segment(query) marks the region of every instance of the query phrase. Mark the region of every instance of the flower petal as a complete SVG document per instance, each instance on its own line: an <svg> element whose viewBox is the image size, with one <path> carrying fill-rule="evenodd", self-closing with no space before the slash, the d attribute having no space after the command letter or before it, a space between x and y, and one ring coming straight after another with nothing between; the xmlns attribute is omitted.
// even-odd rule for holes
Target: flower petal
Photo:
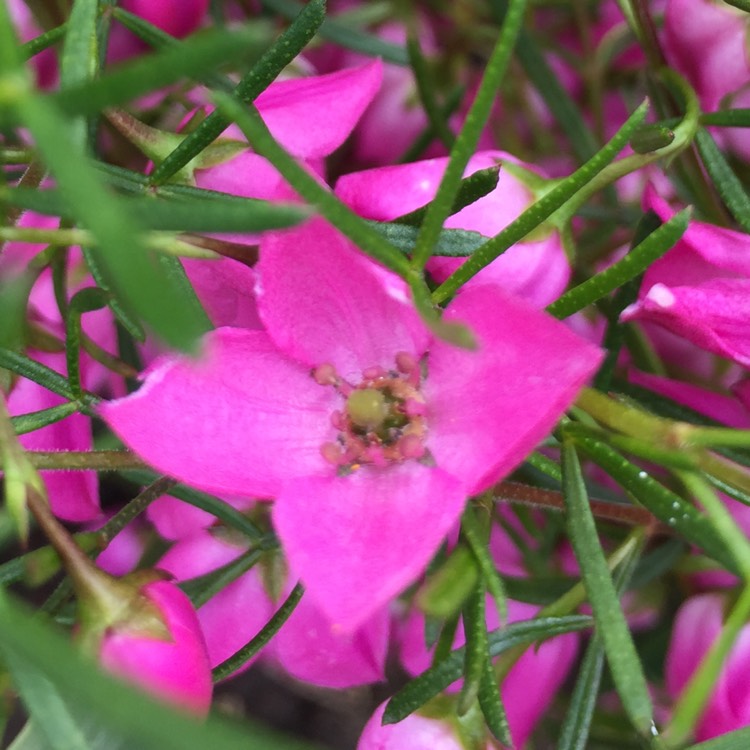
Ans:
<svg viewBox="0 0 750 750"><path fill-rule="evenodd" d="M291 473L317 477L332 472L332 468L320 455L320 445L334 438L330 415L341 399L333 389L318 386L305 367L283 358L263 331L223 328L206 335L203 355L197 360L179 357L164 358L151 368L140 391L100 407L100 414L118 436L134 451L159 470L209 492L247 497L275 495Z"/></svg>
<svg viewBox="0 0 750 750"><path fill-rule="evenodd" d="M365 621L360 627L352 632L343 632L334 625L330 621L309 597L304 596L286 623L272 641L271 649L280 663L288 673L299 680L325 687L340 689L362 685L383 680L388 641L390 618L387 608L382 608Z"/></svg>
<svg viewBox="0 0 750 750"><path fill-rule="evenodd" d="M255 272L243 263L229 258L222 258L217 260L183 259L184 268L192 286L206 310L215 327L230 326L254 329L263 329L258 315L254 291L256 279Z"/></svg>
<svg viewBox="0 0 750 750"><path fill-rule="evenodd" d="M311 366L327 363L334 365L341 376L358 380L363 369L376 365L392 369L396 354L403 351L420 356L428 345L428 333L412 306L405 285L399 278L377 266L363 256L338 232L322 219L313 219L296 229L266 234L261 243L261 257L257 268L260 280L257 290L259 312L271 337L286 354Z"/></svg>
<svg viewBox="0 0 750 750"><path fill-rule="evenodd" d="M428 446L438 466L465 482L471 495L483 491L518 465L554 425L599 364L601 352L553 318L506 294L497 286L485 285L463 290L447 310L446 319L461 320L471 327L480 344L479 351L461 350L439 340L432 346L428 362L428 376L423 390L428 406Z"/></svg>
<svg viewBox="0 0 750 750"><path fill-rule="evenodd" d="M653 322L688 340L697 346L730 359L746 367L750 366L750 279L739 279L716 278L700 285L669 287L662 283L654 284L645 296L622 312L621 319L625 321L636 320Z"/></svg>
<svg viewBox="0 0 750 750"><path fill-rule="evenodd" d="M309 595L334 624L347 632L352 632L419 575L452 525L457 521L466 500L465 486L443 471L414 462L378 469L364 467L347 476L297 479L287 483L272 509L274 525L286 551L291 569L303 580Z"/></svg>
<svg viewBox="0 0 750 750"><path fill-rule="evenodd" d="M351 133L360 117L380 87L382 76L382 64L379 59L364 65L318 76L276 82L257 97L255 104L271 133L295 156L309 159L327 156L342 144Z"/></svg>

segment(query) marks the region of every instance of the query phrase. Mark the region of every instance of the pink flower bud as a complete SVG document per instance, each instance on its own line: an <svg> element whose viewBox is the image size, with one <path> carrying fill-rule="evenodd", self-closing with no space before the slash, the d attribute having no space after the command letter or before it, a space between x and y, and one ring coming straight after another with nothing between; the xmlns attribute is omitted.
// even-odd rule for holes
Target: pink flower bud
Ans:
<svg viewBox="0 0 750 750"><path fill-rule="evenodd" d="M173 583L166 581L154 581L143 586L139 592L158 612L172 640L166 640L145 631L140 624L130 624L127 620L108 629L102 639L99 650L101 664L113 673L135 683L150 692L168 701L202 715L207 713L211 702L212 687L211 674L206 648L197 617L187 596Z"/></svg>

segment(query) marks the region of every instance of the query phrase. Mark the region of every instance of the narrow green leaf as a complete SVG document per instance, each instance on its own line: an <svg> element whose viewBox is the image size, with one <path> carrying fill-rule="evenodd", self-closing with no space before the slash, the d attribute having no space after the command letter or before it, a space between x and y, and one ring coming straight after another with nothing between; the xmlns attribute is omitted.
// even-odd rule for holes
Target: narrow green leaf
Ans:
<svg viewBox="0 0 750 750"><path fill-rule="evenodd" d="M404 48L388 42L373 35L367 34L333 19L326 18L322 25L318 30L320 36L340 46L360 52L371 57L380 57L386 62L404 66L409 64L408 54ZM289 19L294 19L304 6L295 0L262 0L265 6Z"/></svg>
<svg viewBox="0 0 750 750"><path fill-rule="evenodd" d="M486 242L486 237L475 231L458 229L443 229L440 233L436 244L433 250L433 256L458 257L468 257ZM414 249L419 230L418 227L395 223L382 223L368 220L368 224L391 244L406 255L411 255Z"/></svg>
<svg viewBox="0 0 750 750"><path fill-rule="evenodd" d="M732 556L741 575L744 580L750 581L750 544L744 531L740 528L724 502L720 500L715 491L700 474L686 471L676 472L686 488L705 511L717 533L724 543L728 551Z"/></svg>
<svg viewBox="0 0 750 750"><path fill-rule="evenodd" d="M513 743L506 711L503 702L497 678L493 670L491 660L487 657L483 663L482 670L477 698L488 728L494 737L505 746L512 747Z"/></svg>
<svg viewBox="0 0 750 750"><path fill-rule="evenodd" d="M451 216L493 191L497 186L502 165L497 166L481 169L462 179L459 189L450 211ZM393 220L394 224L403 224L417 227L421 224L430 204L425 205Z"/></svg>
<svg viewBox="0 0 750 750"><path fill-rule="evenodd" d="M170 46L174 47L181 43L180 39L171 35L137 15L129 12L120 7L114 7L111 16L144 41L154 50L160 50ZM217 89L229 91L233 90L235 83L224 75L210 71L196 73L194 78L213 89ZM222 25L218 28L226 31L226 25Z"/></svg>
<svg viewBox="0 0 750 750"><path fill-rule="evenodd" d="M234 90L234 95L242 102L250 103L274 81L279 74L302 50L313 37L325 18L325 0L310 0L287 29L261 57L246 75L244 75ZM214 111L153 171L149 184L162 185L173 176L220 135L230 122L222 112Z"/></svg>
<svg viewBox="0 0 750 750"><path fill-rule="evenodd" d="M11 91L6 93L6 98L10 93L10 102L28 83L28 78L22 66L22 57L17 36L10 15L8 3L0 3L0 82L6 86L11 85Z"/></svg>
<svg viewBox="0 0 750 750"><path fill-rule="evenodd" d="M450 684L461 677L463 668L465 649L462 647L451 652L449 657L411 681L391 698L384 713L383 724L389 724L398 722L416 710L445 689ZM524 645L565 633L583 630L593 625L591 618L581 615L572 615L563 617L549 617L513 623L489 633L488 637L490 657L494 657L516 646Z"/></svg>
<svg viewBox="0 0 750 750"><path fill-rule="evenodd" d="M282 627L294 610L302 597L305 589L298 582L285 601L259 633L233 655L218 665L213 670L213 677L215 682L222 680L240 668L260 651Z"/></svg>
<svg viewBox="0 0 750 750"><path fill-rule="evenodd" d="M433 299L439 303L444 302L458 290L462 285L513 245L539 226L597 176L619 153L646 116L648 105L647 100L637 108L622 127L606 146L571 175L560 183L525 211L497 235L488 241L434 292Z"/></svg>
<svg viewBox="0 0 750 750"><path fill-rule="evenodd" d="M589 642L579 669L578 676L560 732L560 738L557 745L557 750L585 750L587 745L591 721L598 696L604 664L605 655L600 636L596 635Z"/></svg>
<svg viewBox="0 0 750 750"><path fill-rule="evenodd" d="M10 419L16 432L19 435L28 433L57 422L78 411L79 406L75 403L69 402L45 409L16 416Z"/></svg>
<svg viewBox="0 0 750 750"><path fill-rule="evenodd" d="M13 679L14 684L20 695L35 727L43 737L45 750L90 750L92 746L55 687L44 675L10 649L5 649L0 643L0 651Z"/></svg>
<svg viewBox="0 0 750 750"><path fill-rule="evenodd" d="M29 59L58 42L64 37L68 26L65 23L51 29L21 45L20 49L25 59Z"/></svg>
<svg viewBox="0 0 750 750"><path fill-rule="evenodd" d="M75 400L66 378L44 365L22 354L0 347L0 368L4 368L22 377L26 378L71 401Z"/></svg>
<svg viewBox="0 0 750 750"><path fill-rule="evenodd" d="M631 722L645 736L650 736L653 725L653 709L646 680L608 568L604 553L599 542L596 526L588 502L588 497L574 445L569 439L563 442L562 470L568 534L581 570L581 575L593 610L597 633L602 639L613 679L624 708Z"/></svg>
<svg viewBox="0 0 750 750"><path fill-rule="evenodd" d="M457 706L458 715L464 715L469 711L476 699L485 664L489 662L488 651L484 587L482 583L477 583L474 587L465 604L462 615L466 644L464 648L464 661L463 670L464 680Z"/></svg>
<svg viewBox="0 0 750 750"><path fill-rule="evenodd" d="M449 161L435 196L428 209L421 226L413 256L413 267L421 270L429 258L445 220L449 214L458 191L465 167L473 154L510 61L523 20L526 7L526 0L510 0L498 40L491 54L473 102L452 148Z"/></svg>
<svg viewBox="0 0 750 750"><path fill-rule="evenodd" d="M625 342L624 324L619 321L620 315L625 308L636 300L641 283L641 276L636 276L622 285L615 293L609 303L603 306L607 320L607 327L603 340L603 346L607 354L595 377L594 384L597 390L607 391L610 387L612 378L616 368L620 353ZM640 219L634 233L629 252L640 244L663 224L655 212L649 210Z"/></svg>
<svg viewBox="0 0 750 750"><path fill-rule="evenodd" d="M676 530L687 541L698 546L730 571L737 573L736 564L706 517L692 505L657 481L641 468L630 462L614 449L586 435L575 434L571 431L576 443L593 461L606 470L608 474L634 498L660 520Z"/></svg>
<svg viewBox="0 0 750 750"><path fill-rule="evenodd" d="M645 271L654 261L670 250L685 232L692 212L688 207L678 213L648 236L621 259L600 273L571 289L546 307L548 312L559 319L566 318L605 296Z"/></svg>
<svg viewBox="0 0 750 750"><path fill-rule="evenodd" d="M750 108L738 108L736 109L724 110L708 113L703 113L700 119L701 125L707 125L729 127L750 127Z"/></svg>
<svg viewBox="0 0 750 750"><path fill-rule="evenodd" d="M37 670L62 697L74 718L95 716L100 729L110 734L125 747L141 750L266 750L314 750L312 745L282 736L250 721L244 722L242 727L214 717L202 722L166 706L99 671L93 663L76 652L69 640L40 619L29 614L4 592L0 591L0 648L27 668ZM65 750L82 750L79 744L68 746Z"/></svg>
<svg viewBox="0 0 750 750"><path fill-rule="evenodd" d="M462 544L455 547L448 558L430 575L425 585L421 590L418 598L420 609L429 616L444 618L450 617L460 610L463 604L476 584L478 576L478 567L472 552Z"/></svg>
<svg viewBox="0 0 750 750"><path fill-rule="evenodd" d="M107 305L110 295L102 290L95 287L87 287L76 293L69 303L66 320L66 360L68 372L68 379L71 391L77 400L83 398L83 391L80 376L80 362L79 358L81 342L81 317L83 313L101 309Z"/></svg>
<svg viewBox="0 0 750 750"><path fill-rule="evenodd" d="M704 129L699 129L696 135L695 140L701 159L717 190L733 217L746 232L750 232L750 197L741 181L733 171L711 135Z"/></svg>
<svg viewBox="0 0 750 750"><path fill-rule="evenodd" d="M417 92L424 111L433 130L448 151L452 148L455 138L440 110L435 94L436 90L436 85L417 38L410 34L407 40L407 51L416 84Z"/></svg>
<svg viewBox="0 0 750 750"><path fill-rule="evenodd" d="M595 632L589 643L580 666L577 679L564 720L559 732L560 738L556 750L585 750L601 681L605 654L601 637ZM630 553L618 567L613 576L617 597L622 596L634 574L643 544L633 545Z"/></svg>
<svg viewBox="0 0 750 750"><path fill-rule="evenodd" d="M184 78L193 78L228 63L247 58L263 38L257 29L249 26L232 31L210 31L194 37L156 53L140 57L136 61L127 63L93 81L80 85L70 85L58 93L50 95L51 101L68 114L95 114L107 107L123 104L146 93L174 83Z"/></svg>
<svg viewBox="0 0 750 750"><path fill-rule="evenodd" d="M473 554L480 571L485 586L494 599L497 610L499 620L501 624L507 621L508 613L507 598L502 578L490 554L487 542L487 534L482 535L473 507L469 506L462 517L461 531Z"/></svg>
<svg viewBox="0 0 750 750"><path fill-rule="evenodd" d="M129 307L126 302L122 301L115 296L106 275L106 269L99 253L90 248L84 247L82 250L87 267L98 287L104 291L111 294L109 306L117 320L130 335L137 341L143 343L146 338L146 333L137 317Z"/></svg>
<svg viewBox="0 0 750 750"><path fill-rule="evenodd" d="M137 216L141 226L153 230L191 232L257 232L291 226L309 217L310 211L306 207L295 204L274 203L264 200L234 196L217 192L182 186L182 191L173 185L156 190L167 198L135 197L122 201L128 211ZM0 190L0 198L11 205L43 214L71 219L75 218L69 204L61 191L52 189L36 190L17 188ZM454 239L447 244L459 244L459 240Z"/></svg>
<svg viewBox="0 0 750 750"><path fill-rule="evenodd" d="M314 178L274 139L257 110L252 104L243 105L235 99L217 92L214 96L218 109L238 125L255 150L270 161L301 197L315 207L332 224L356 244L361 251L369 255L403 277L409 270L409 263L400 252L388 242L363 219L352 211Z"/></svg>
<svg viewBox="0 0 750 750"><path fill-rule="evenodd" d="M559 76L553 71L532 35L525 30L521 30L515 52L525 72L542 98L567 138L577 159L582 162L588 159L597 152L599 145L591 129L582 116L579 105L574 102L561 82Z"/></svg>
<svg viewBox="0 0 750 750"><path fill-rule="evenodd" d="M685 750L746 750L750 745L750 728L744 728L720 736L711 740L691 746Z"/></svg>
<svg viewBox="0 0 750 750"><path fill-rule="evenodd" d="M194 607L198 609L220 591L255 566L262 557L263 551L259 549L251 549L228 563L204 575L180 582L179 587L189 596Z"/></svg>
<svg viewBox="0 0 750 750"><path fill-rule="evenodd" d="M74 0L66 27L66 31L60 61L60 84L63 89L85 85L94 78L98 70L98 49L97 30L98 0ZM69 135L81 153L87 150L89 139L88 122L78 114L69 124Z"/></svg>
<svg viewBox="0 0 750 750"><path fill-rule="evenodd" d="M75 136L70 126L49 103L37 98L27 98L20 103L19 110L77 219L87 227L98 240L98 252L111 287L151 326L155 333L172 346L186 350L195 348L197 340L207 329L204 320L194 314L194 310L177 290L140 241L140 229L134 217L130 216L122 201L107 190L98 174L76 146Z"/></svg>

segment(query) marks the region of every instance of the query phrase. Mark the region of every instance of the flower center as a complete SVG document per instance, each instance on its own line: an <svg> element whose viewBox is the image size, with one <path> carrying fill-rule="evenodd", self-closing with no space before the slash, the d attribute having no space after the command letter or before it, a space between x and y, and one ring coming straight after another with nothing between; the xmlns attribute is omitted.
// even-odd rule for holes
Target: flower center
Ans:
<svg viewBox="0 0 750 750"><path fill-rule="evenodd" d="M420 391L420 365L412 355L402 353L396 356L395 369L386 371L379 367L368 368L363 372L361 383L353 385L342 379L330 364L320 365L311 374L321 386L333 386L345 399L345 409L332 412L331 420L338 433L335 442L327 442L321 446L321 452L325 459L345 471L352 471L366 464L381 466L410 459L420 460L426 457L425 441L427 432L424 399Z"/></svg>

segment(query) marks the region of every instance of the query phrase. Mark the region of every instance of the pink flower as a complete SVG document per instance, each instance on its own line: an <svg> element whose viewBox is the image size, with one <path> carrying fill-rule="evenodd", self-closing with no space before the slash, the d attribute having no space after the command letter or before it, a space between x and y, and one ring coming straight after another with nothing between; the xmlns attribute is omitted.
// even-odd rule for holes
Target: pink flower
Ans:
<svg viewBox="0 0 750 750"><path fill-rule="evenodd" d="M172 640L164 640L123 624L110 629L106 632L100 645L99 656L102 665L111 672L137 684L158 696L199 714L206 714L210 706L212 690L211 674L205 645L196 615L186 595L172 583L165 581L155 581L142 587L140 591L160 613Z"/></svg>
<svg viewBox="0 0 750 750"><path fill-rule="evenodd" d="M292 230L265 235L260 247L258 306L266 331L222 328L207 335L199 361L174 356L161 359L146 372L144 386L136 394L101 407L102 416L125 443L161 471L214 493L275 498L272 519L294 575L303 581L312 600L342 629L353 630L417 577L461 513L467 497L483 491L514 468L547 433L600 362L600 352L553 319L488 284L461 291L445 313L447 319L469 323L479 343L478 351L460 350L431 336L410 304L404 282L362 257L348 241L320 218Z"/></svg>
<svg viewBox="0 0 750 750"><path fill-rule="evenodd" d="M700 222L692 221L682 238L668 253L650 267L643 278L641 298L623 312L622 319L653 322L684 338L699 347L732 360L746 367L750 366L750 235ZM645 205L657 212L662 220L668 219L674 212L650 187L645 195Z"/></svg>
<svg viewBox="0 0 750 750"><path fill-rule="evenodd" d="M666 687L671 696L676 699L685 687L722 628L727 598L721 594L702 594L688 599L681 607L676 616L665 665ZM737 729L750 725L750 691L748 687L748 673L750 669L750 625L746 625L740 632L715 684L711 695L696 728L696 739L700 742Z"/></svg>
<svg viewBox="0 0 750 750"><path fill-rule="evenodd" d="M359 215L380 221L389 221L423 206L434 198L448 162L446 157L362 171L343 176L337 181L335 193ZM558 231L550 230L541 237L516 244L469 282L470 284L493 282L541 307L546 306L563 292L570 278L570 269ZM510 170L514 165L526 169L532 169L511 155L501 151L482 151L469 160L465 175L490 167L500 167L498 184L494 190L447 219L444 226L476 231L488 237L497 234L534 202L534 193ZM442 282L463 263L463 259L442 257L432 259L427 266L436 281Z"/></svg>
<svg viewBox="0 0 750 750"><path fill-rule="evenodd" d="M382 719L385 708L385 702L377 709L366 725L357 745L357 750L438 750L463 750L464 746L455 729L447 719L430 718L413 713L397 724L383 725ZM487 750L495 746L488 741Z"/></svg>

